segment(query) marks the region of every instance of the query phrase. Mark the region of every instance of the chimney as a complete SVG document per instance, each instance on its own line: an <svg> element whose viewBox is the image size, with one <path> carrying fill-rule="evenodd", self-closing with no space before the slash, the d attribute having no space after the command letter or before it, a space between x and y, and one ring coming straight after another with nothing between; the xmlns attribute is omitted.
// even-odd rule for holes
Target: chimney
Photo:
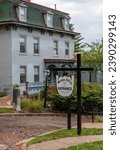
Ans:
<svg viewBox="0 0 120 150"><path fill-rule="evenodd" d="M57 8L56 4L54 4L55 8L56 11L57 9Z"/></svg>
<svg viewBox="0 0 120 150"><path fill-rule="evenodd" d="M22 0L26 2L31 2L31 0Z"/></svg>

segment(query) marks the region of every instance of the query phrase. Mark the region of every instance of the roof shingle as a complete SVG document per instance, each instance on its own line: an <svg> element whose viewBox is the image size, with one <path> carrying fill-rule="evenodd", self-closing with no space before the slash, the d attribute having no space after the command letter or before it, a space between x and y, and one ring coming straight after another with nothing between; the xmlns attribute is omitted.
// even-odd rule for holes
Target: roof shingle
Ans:
<svg viewBox="0 0 120 150"><path fill-rule="evenodd" d="M6 23L6 25L8 21L10 23L23 24L21 25L25 24L25 26L29 25L30 26L35 26L40 28L44 28L49 30L49 27L46 26L44 19L44 14L50 11L54 14L53 19L53 26L52 30L55 31L65 32L69 34L77 34L71 31L65 31L62 24L62 18L63 18L70 15L69 14L64 12L53 9L40 5L32 3L24 2L21 0L0 0L0 23ZM17 17L16 7L21 3L24 3L27 7L27 22L20 22Z"/></svg>

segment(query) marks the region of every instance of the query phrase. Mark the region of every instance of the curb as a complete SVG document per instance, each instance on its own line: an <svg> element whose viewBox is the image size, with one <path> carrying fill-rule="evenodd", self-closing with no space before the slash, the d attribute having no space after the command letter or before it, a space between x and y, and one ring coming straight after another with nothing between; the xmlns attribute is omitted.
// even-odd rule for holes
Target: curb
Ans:
<svg viewBox="0 0 120 150"><path fill-rule="evenodd" d="M37 147L40 147L41 144L42 148L47 144L50 144L50 145L57 142L61 145L61 144L66 144L66 142L65 142L66 139L71 139L72 140L72 138L74 139L74 138L84 138L84 137L89 138L89 137L94 138L95 136L102 137L102 139L97 139L95 138L94 140L91 141L91 140L83 141L83 142L79 143L76 144L76 142L75 143L72 142L72 145L70 144L70 140L69 141L65 147L64 146L60 148L66 148L66 146L68 147L73 146L73 145L82 144L82 143L95 142L95 141L100 141L103 140L103 135L81 136L80 137L66 137L66 138L60 138L55 140L46 141L41 143L35 144L32 145L32 147L34 147L34 148L31 148L35 150L37 150L35 147L37 146ZM29 148L31 149L30 147L31 147L31 146L30 147L27 147L27 143L30 139L29 140L26 140L26 142L25 141L23 143L21 143L21 147L20 147L20 150L27 150L28 149L29 150ZM62 140L62 142L60 142ZM32 139L32 138L31 138ZM59 141L60 140L60 141ZM77 141L78 141L78 140ZM59 142L58 142L59 141ZM68 144L69 143L69 144ZM70 144L70 145L69 144ZM44 145L44 146L43 145Z"/></svg>
<svg viewBox="0 0 120 150"><path fill-rule="evenodd" d="M22 150L26 150L27 146L27 144L25 143L19 148Z"/></svg>
<svg viewBox="0 0 120 150"><path fill-rule="evenodd" d="M42 136L53 132L58 131L65 129L67 128L61 128L63 129L54 130L47 132L41 134L31 138L21 141L16 144L17 145L21 144L20 150L26 150L27 146L27 142L28 142L33 139L39 136Z"/></svg>
<svg viewBox="0 0 120 150"><path fill-rule="evenodd" d="M0 106L0 108L11 108L13 107L9 105L7 106Z"/></svg>
<svg viewBox="0 0 120 150"><path fill-rule="evenodd" d="M41 116L39 117L45 116L43 117L48 116L65 116L66 118L67 114L53 113L3 113L5 114L0 114L0 116L10 116L8 117L15 116ZM75 116L77 115L72 115Z"/></svg>
<svg viewBox="0 0 120 150"><path fill-rule="evenodd" d="M65 129L67 128L62 128L60 129L54 130L47 132L41 134L28 139L21 141L16 144L17 145L21 144L20 150L27 150L27 142L28 142L33 139L39 136L42 136L53 132L58 131ZM71 128L76 128L76 126L75 126ZM43 143L45 142L49 142L47 141L43 141ZM70 138L72 138L71 136ZM53 139L52 141L54 141ZM39 144L40 144L40 143L39 142Z"/></svg>

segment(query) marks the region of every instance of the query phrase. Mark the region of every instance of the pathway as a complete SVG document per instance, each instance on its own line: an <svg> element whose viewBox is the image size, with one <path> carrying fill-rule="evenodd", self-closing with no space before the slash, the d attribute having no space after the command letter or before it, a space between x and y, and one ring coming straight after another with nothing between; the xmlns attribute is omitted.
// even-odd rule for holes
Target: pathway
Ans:
<svg viewBox="0 0 120 150"><path fill-rule="evenodd" d="M93 136L80 136L74 137L64 138L56 140L45 142L38 144L31 145L30 147L24 149L24 148L21 150L57 150L61 148L67 148L71 146L74 146L80 144L89 142L102 141L102 135L95 135Z"/></svg>
<svg viewBox="0 0 120 150"><path fill-rule="evenodd" d="M89 142L101 141L103 140L103 136L101 135L93 135L91 136L81 136L71 137L63 138L55 140L44 142L37 144L32 145L28 147L26 147L26 143L23 144L21 148L21 150L57 150L61 148L65 148L76 145ZM89 128L101 128L103 127L102 123L83 123L82 127ZM29 141L28 139L27 141Z"/></svg>

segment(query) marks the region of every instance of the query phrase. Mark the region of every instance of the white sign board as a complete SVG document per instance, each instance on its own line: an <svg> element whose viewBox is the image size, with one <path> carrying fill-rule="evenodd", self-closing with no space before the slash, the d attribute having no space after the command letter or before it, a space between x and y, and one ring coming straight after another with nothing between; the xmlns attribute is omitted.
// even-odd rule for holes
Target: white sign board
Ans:
<svg viewBox="0 0 120 150"><path fill-rule="evenodd" d="M65 76L61 77L57 77L59 76L57 74L56 79L57 85L57 89L59 94L64 97L68 97L72 94L74 82L74 76L70 77Z"/></svg>

